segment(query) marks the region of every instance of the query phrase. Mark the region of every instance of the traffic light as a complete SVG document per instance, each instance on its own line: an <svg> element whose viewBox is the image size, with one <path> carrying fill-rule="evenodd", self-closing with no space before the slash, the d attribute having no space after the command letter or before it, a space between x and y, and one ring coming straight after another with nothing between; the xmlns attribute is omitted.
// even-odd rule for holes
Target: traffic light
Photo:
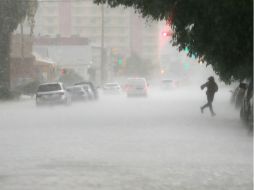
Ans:
<svg viewBox="0 0 254 190"><path fill-rule="evenodd" d="M171 36L172 34L172 32L167 31L163 31L162 34L163 37Z"/></svg>
<svg viewBox="0 0 254 190"><path fill-rule="evenodd" d="M66 70L65 69L61 69L60 71L61 75L62 75L66 74Z"/></svg>
<svg viewBox="0 0 254 190"><path fill-rule="evenodd" d="M117 63L119 64L117 65L122 65L123 64L123 60L122 57L119 57Z"/></svg>
<svg viewBox="0 0 254 190"><path fill-rule="evenodd" d="M197 54L195 53L193 54L191 54L191 58L194 59L198 58L197 57ZM189 52L189 48L187 47L186 46L184 50L188 55Z"/></svg>
<svg viewBox="0 0 254 190"><path fill-rule="evenodd" d="M167 36L167 32L162 32L162 34L165 38Z"/></svg>
<svg viewBox="0 0 254 190"><path fill-rule="evenodd" d="M187 70L185 71L189 70L190 66L190 63L184 63L183 66L184 66L184 70Z"/></svg>
<svg viewBox="0 0 254 190"><path fill-rule="evenodd" d="M114 55L118 54L117 53L117 49L116 48L112 48L111 50L111 54Z"/></svg>

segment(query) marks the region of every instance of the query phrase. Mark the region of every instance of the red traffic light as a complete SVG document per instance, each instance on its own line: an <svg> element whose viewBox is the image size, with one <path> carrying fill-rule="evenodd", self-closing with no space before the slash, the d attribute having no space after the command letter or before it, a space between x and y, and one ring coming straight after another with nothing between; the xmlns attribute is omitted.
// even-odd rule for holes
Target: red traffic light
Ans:
<svg viewBox="0 0 254 190"><path fill-rule="evenodd" d="M60 75L64 75L66 72L66 70L65 69L61 69L60 73L62 74Z"/></svg>
<svg viewBox="0 0 254 190"><path fill-rule="evenodd" d="M162 34L165 38L167 36L167 32L163 32Z"/></svg>
<svg viewBox="0 0 254 190"><path fill-rule="evenodd" d="M172 32L168 31L163 31L162 34L163 37L171 36L172 34Z"/></svg>

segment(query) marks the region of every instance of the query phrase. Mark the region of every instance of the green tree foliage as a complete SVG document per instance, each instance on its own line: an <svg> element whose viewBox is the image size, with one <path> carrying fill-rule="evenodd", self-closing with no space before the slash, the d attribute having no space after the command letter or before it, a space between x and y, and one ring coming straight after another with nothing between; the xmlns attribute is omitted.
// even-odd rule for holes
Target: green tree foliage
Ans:
<svg viewBox="0 0 254 190"><path fill-rule="evenodd" d="M94 0L95 3L106 3L113 7L121 5L128 7L134 7L136 11L140 13L145 17L151 17L156 20L167 20L174 32L172 38L173 45L178 47L180 51L187 47L189 50L189 57L193 54L197 56L201 62L203 61L212 66L215 72L219 75L221 79L227 83L229 83L233 80L240 80L253 75L253 0L222 0L218 1L214 0L140 0Z"/></svg>
<svg viewBox="0 0 254 190"><path fill-rule="evenodd" d="M27 1L19 0L1 0L0 3L0 89L0 98L8 98L9 94L10 86L10 68L9 61L10 41L12 32L16 29L19 23L23 22L25 18L28 18L28 22L30 23L32 27L30 28L33 28L34 20L33 18L35 14L37 7L37 0L31 0Z"/></svg>

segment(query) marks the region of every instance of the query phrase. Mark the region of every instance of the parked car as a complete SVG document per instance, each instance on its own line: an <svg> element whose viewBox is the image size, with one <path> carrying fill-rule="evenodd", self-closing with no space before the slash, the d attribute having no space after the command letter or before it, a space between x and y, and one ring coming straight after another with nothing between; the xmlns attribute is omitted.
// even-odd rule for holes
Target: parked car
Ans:
<svg viewBox="0 0 254 190"><path fill-rule="evenodd" d="M98 92L97 89L92 82L87 81L83 81L83 82L76 83L75 85L81 85L85 88L89 87L88 90L89 93L91 93L91 99L96 100L99 98Z"/></svg>
<svg viewBox="0 0 254 190"><path fill-rule="evenodd" d="M57 82L55 83L46 83L39 85L38 89L36 93L36 105L38 106L48 104L62 104L67 105L71 104L71 98L70 94L66 91L62 83Z"/></svg>
<svg viewBox="0 0 254 190"><path fill-rule="evenodd" d="M148 86L147 82L145 78L130 78L127 80L126 89L127 95L128 97L135 96L142 96L146 97L148 94Z"/></svg>
<svg viewBox="0 0 254 190"><path fill-rule="evenodd" d="M82 87L84 86L78 85L74 86L72 86L67 88L67 90L71 96L71 99L75 101L84 100L88 100L89 98L88 92Z"/></svg>
<svg viewBox="0 0 254 190"><path fill-rule="evenodd" d="M240 115L241 119L252 129L253 129L253 81L251 81L247 86L246 90L245 91L241 106Z"/></svg>
<svg viewBox="0 0 254 190"><path fill-rule="evenodd" d="M235 104L235 108L241 108L242 103L246 89L247 89L247 83L245 82L241 82L237 88L235 90L233 94L233 103Z"/></svg>
<svg viewBox="0 0 254 190"><path fill-rule="evenodd" d="M81 85L83 89L87 92L88 96L88 99L91 100L95 99L95 96L93 91L90 85L86 84L82 84L84 85Z"/></svg>
<svg viewBox="0 0 254 190"><path fill-rule="evenodd" d="M107 83L105 84L104 84L103 88L103 92L106 94L121 94L122 92L121 86L117 83Z"/></svg>

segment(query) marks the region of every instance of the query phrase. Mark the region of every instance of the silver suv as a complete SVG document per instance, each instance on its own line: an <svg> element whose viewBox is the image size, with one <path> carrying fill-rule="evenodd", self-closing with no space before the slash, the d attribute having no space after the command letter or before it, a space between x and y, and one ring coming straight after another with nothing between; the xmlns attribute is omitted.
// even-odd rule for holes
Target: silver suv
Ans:
<svg viewBox="0 0 254 190"><path fill-rule="evenodd" d="M36 95L36 105L38 106L48 104L63 104L67 105L71 104L71 97L69 93L65 90L63 84L58 82L54 83L46 83L39 85Z"/></svg>

